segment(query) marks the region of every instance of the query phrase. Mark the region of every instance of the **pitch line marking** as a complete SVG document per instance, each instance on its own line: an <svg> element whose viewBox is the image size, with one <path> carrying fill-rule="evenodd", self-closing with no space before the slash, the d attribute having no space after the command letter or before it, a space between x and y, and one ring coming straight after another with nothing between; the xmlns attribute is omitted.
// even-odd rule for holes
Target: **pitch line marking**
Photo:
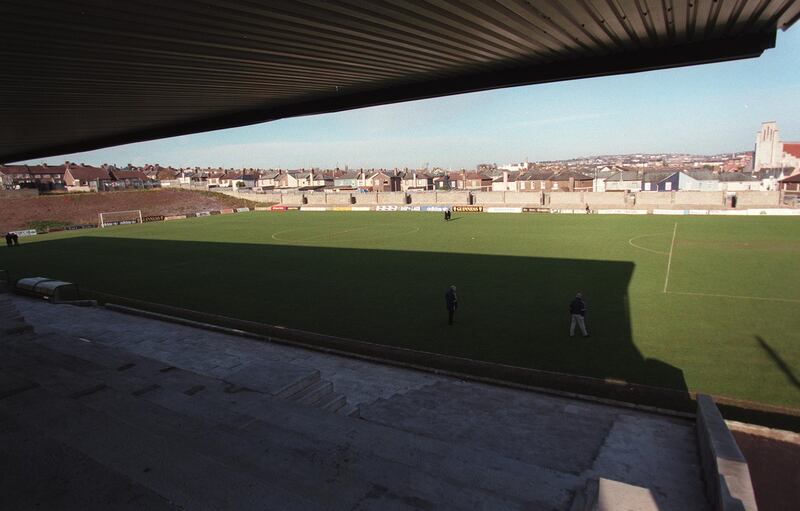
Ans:
<svg viewBox="0 0 800 511"><path fill-rule="evenodd" d="M671 266L671 262L674 248L674 244L676 235L677 227L677 221L674 226L671 244L669 253L667 270L666 274L664 288L662 292L667 293L668 284Z"/></svg>
<svg viewBox="0 0 800 511"><path fill-rule="evenodd" d="M677 291L667 291L666 294L672 294L707 297L715 297L737 299L743 299L765 301L772 301L794 303L800 303L800 299L780 298L771 298L751 296L732 295L705 293L687 292Z"/></svg>
<svg viewBox="0 0 800 511"><path fill-rule="evenodd" d="M659 251L640 246L634 243L634 240L643 239L641 238L661 236L665 233L659 233L657 234L648 234L636 236L628 240L629 245L635 248L645 251L661 255L668 255L668 252Z"/></svg>

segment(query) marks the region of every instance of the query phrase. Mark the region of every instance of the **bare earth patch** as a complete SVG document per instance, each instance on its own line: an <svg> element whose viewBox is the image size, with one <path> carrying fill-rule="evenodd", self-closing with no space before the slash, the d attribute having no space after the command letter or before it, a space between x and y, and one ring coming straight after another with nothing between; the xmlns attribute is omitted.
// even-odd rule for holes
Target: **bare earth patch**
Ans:
<svg viewBox="0 0 800 511"><path fill-rule="evenodd" d="M43 222L52 222L64 224L97 224L99 212L131 210L141 210L143 216L152 215L175 215L239 207L252 207L257 204L249 201L210 192L194 191L175 189L158 189L99 193L89 193L13 198L6 196L0 201L0 232L35 227Z"/></svg>

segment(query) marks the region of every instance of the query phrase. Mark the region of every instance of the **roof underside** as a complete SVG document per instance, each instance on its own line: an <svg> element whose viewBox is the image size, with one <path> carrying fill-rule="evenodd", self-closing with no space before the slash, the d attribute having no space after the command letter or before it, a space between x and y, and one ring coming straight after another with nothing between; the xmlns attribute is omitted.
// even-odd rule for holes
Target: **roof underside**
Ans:
<svg viewBox="0 0 800 511"><path fill-rule="evenodd" d="M80 0L3 0L0 5L3 30L0 48L0 162L16 161L284 118L487 89L759 56L764 49L774 46L776 30L792 23L800 14L800 2L793 0L574 0L552 1L498 0L327 0L227 0L223 2L180 0Z"/></svg>

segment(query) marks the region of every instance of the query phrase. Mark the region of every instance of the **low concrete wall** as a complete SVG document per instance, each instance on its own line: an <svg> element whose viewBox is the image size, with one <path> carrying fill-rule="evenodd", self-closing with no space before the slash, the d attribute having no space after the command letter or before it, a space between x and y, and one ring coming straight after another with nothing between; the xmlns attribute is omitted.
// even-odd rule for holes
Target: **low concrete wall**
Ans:
<svg viewBox="0 0 800 511"><path fill-rule="evenodd" d="M432 205L436 204L436 197L437 193L432 191L428 191L424 192L415 191L410 193L409 191L408 196L410 200L410 204L415 205Z"/></svg>
<svg viewBox="0 0 800 511"><path fill-rule="evenodd" d="M280 204L285 205L299 206L303 204L303 194L297 193L291 193L287 194L282 194Z"/></svg>
<svg viewBox="0 0 800 511"><path fill-rule="evenodd" d="M583 198L583 192L554 192L549 194L549 203L551 206L570 205L579 205L584 203Z"/></svg>
<svg viewBox="0 0 800 511"><path fill-rule="evenodd" d="M306 204L311 205L325 205L327 202L326 193L306 193L305 196L306 200Z"/></svg>
<svg viewBox="0 0 800 511"><path fill-rule="evenodd" d="M330 205L351 205L352 203L351 197L352 197L350 193L325 193L326 203Z"/></svg>
<svg viewBox="0 0 800 511"><path fill-rule="evenodd" d="M356 200L356 204L361 205L378 205L378 192L367 192L365 193L359 193L353 194Z"/></svg>
<svg viewBox="0 0 800 511"><path fill-rule="evenodd" d="M261 197L263 199L255 200L257 202L265 202L277 204L280 204L281 200L281 195L283 194L277 193L268 193L264 194L256 194L257 197Z"/></svg>
<svg viewBox="0 0 800 511"><path fill-rule="evenodd" d="M229 189L210 189L209 191L232 197L248 200L259 203L280 203L280 196L276 197L272 195L266 196L268 195L253 193L238 193Z"/></svg>
<svg viewBox="0 0 800 511"><path fill-rule="evenodd" d="M475 191L477 192L472 192L474 203L479 205L494 204L500 205L505 204L505 192L501 191Z"/></svg>
<svg viewBox="0 0 800 511"><path fill-rule="evenodd" d="M612 206L616 208L622 208L626 206L626 194L622 192L583 192L583 202L590 205L593 208L603 206Z"/></svg>
<svg viewBox="0 0 800 511"><path fill-rule="evenodd" d="M406 204L406 192L383 192L378 194L378 204L402 205Z"/></svg>
<svg viewBox="0 0 800 511"><path fill-rule="evenodd" d="M765 207L772 206L781 206L781 195L780 191L741 191L736 193L737 203L737 208L741 208L753 206Z"/></svg>
<svg viewBox="0 0 800 511"><path fill-rule="evenodd" d="M748 465L725 422L719 410L710 396L699 394L696 399L697 403L697 435L703 472L705 478L707 497L713 509L721 511L756 511L757 508Z"/></svg>
<svg viewBox="0 0 800 511"><path fill-rule="evenodd" d="M542 204L542 192L505 192L505 204L510 205L525 205L536 206Z"/></svg>
<svg viewBox="0 0 800 511"><path fill-rule="evenodd" d="M687 206L696 205L705 205L724 206L724 193L722 192L681 191L675 192L674 204Z"/></svg>
<svg viewBox="0 0 800 511"><path fill-rule="evenodd" d="M469 192L436 192L436 204L446 204L465 205L469 204Z"/></svg>
<svg viewBox="0 0 800 511"><path fill-rule="evenodd" d="M637 206L652 206L656 207L663 206L671 206L673 203L673 192L648 192L644 191L636 194L635 202Z"/></svg>

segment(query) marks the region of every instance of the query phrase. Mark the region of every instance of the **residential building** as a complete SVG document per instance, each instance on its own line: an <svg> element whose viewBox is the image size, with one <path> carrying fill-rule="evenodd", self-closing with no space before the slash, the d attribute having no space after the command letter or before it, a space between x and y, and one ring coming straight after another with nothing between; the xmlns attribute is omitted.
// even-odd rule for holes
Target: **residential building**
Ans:
<svg viewBox="0 0 800 511"><path fill-rule="evenodd" d="M492 178L483 175L477 172L470 172L462 171L460 172L454 172L449 174L451 188L465 190L488 191L492 190Z"/></svg>
<svg viewBox="0 0 800 511"><path fill-rule="evenodd" d="M554 173L550 171L542 170L533 170L519 175L517 179L517 187L518 191L550 191L552 188L552 180Z"/></svg>
<svg viewBox="0 0 800 511"><path fill-rule="evenodd" d="M382 171L374 172L365 179L365 187L372 191L391 191L390 176Z"/></svg>
<svg viewBox="0 0 800 511"><path fill-rule="evenodd" d="M800 194L800 173L783 178L779 181L779 185L780 189L792 195L796 195Z"/></svg>
<svg viewBox="0 0 800 511"><path fill-rule="evenodd" d="M567 191L571 192L576 191L592 191L593 187L593 177L574 171L569 170L558 173L551 178L552 187L552 191Z"/></svg>
<svg viewBox="0 0 800 511"><path fill-rule="evenodd" d="M134 170L123 170L112 168L109 173L112 179L107 183L116 188L142 188L149 182L147 177L143 172Z"/></svg>
<svg viewBox="0 0 800 511"><path fill-rule="evenodd" d="M790 168L780 169L782 168L770 169L763 168L753 174L753 177L757 179L761 184L760 189L766 191L779 190L780 188L779 182L784 178L792 175L794 169Z"/></svg>
<svg viewBox="0 0 800 511"><path fill-rule="evenodd" d="M94 191L100 191L105 189L112 178L107 170L103 168L84 165L75 165L71 164L66 166L64 177L64 182L68 190L82 189L88 189Z"/></svg>
<svg viewBox="0 0 800 511"><path fill-rule="evenodd" d="M642 191L660 191L665 192L679 190L680 172L674 171L667 171L665 172L647 172L642 175Z"/></svg>
<svg viewBox="0 0 800 511"><path fill-rule="evenodd" d="M637 171L626 170L624 171L618 171L608 176L604 180L604 191L621 191L634 192L642 189L642 174Z"/></svg>
<svg viewBox="0 0 800 511"><path fill-rule="evenodd" d="M518 179L520 176L518 172L511 172L504 170L501 176L496 178L492 182L492 191L518 191Z"/></svg>
<svg viewBox="0 0 800 511"><path fill-rule="evenodd" d="M679 189L683 191L720 191L720 185L718 176L709 170L688 170L680 173L679 182Z"/></svg>
<svg viewBox="0 0 800 511"><path fill-rule="evenodd" d="M359 186L358 181L359 173L355 171L345 171L344 173L334 178L334 187L340 189L346 190L355 189Z"/></svg>
<svg viewBox="0 0 800 511"><path fill-rule="evenodd" d="M418 173L412 170L413 171L406 171L402 177L402 182L401 186L402 190L432 190L434 186L433 181L433 177L425 173Z"/></svg>
<svg viewBox="0 0 800 511"><path fill-rule="evenodd" d="M35 183L27 165L0 165L0 180L4 189L9 189L31 187L35 187Z"/></svg>
<svg viewBox="0 0 800 511"><path fill-rule="evenodd" d="M762 188L760 180L748 174L737 172L732 172L728 173L722 173L717 176L719 183L719 189L722 191L736 191L761 190Z"/></svg>

